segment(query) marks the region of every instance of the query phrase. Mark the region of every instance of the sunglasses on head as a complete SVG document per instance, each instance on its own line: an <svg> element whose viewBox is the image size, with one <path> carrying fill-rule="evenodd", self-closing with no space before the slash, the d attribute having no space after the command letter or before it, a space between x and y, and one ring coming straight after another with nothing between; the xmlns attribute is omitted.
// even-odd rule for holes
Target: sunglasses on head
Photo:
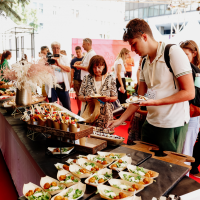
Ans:
<svg viewBox="0 0 200 200"><path fill-rule="evenodd" d="M130 28L124 28L124 33L128 33L129 30L133 30ZM144 32L140 30L138 31L143 34L144 34Z"/></svg>
<svg viewBox="0 0 200 200"><path fill-rule="evenodd" d="M195 49L196 50L198 49L192 44L193 43L188 40L184 41L186 42L181 42L179 43L180 47L182 44L185 45L191 44Z"/></svg>

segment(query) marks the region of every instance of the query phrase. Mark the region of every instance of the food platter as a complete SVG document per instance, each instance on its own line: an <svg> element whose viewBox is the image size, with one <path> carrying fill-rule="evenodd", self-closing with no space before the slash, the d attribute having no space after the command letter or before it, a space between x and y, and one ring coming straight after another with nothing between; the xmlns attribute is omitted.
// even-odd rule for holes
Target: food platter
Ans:
<svg viewBox="0 0 200 200"><path fill-rule="evenodd" d="M13 99L16 97L14 96L6 96L2 95L4 96L0 96L0 102L2 102Z"/></svg>
<svg viewBox="0 0 200 200"><path fill-rule="evenodd" d="M146 101L149 99L147 97L139 95L139 97L135 96L131 96L130 98L126 99L126 103L133 104L140 104L138 103Z"/></svg>

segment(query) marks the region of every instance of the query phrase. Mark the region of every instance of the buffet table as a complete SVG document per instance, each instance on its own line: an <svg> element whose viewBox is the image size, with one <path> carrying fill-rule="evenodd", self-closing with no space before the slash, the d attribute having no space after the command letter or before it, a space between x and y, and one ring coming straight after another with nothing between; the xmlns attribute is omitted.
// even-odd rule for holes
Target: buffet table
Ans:
<svg viewBox="0 0 200 200"><path fill-rule="evenodd" d="M19 195L22 196L22 192L23 184L26 183L32 182L39 185L40 179L46 175L47 175L56 179L57 175L57 170L54 164L59 163L66 163L64 162L70 158L58 159L50 155L45 154L47 146L56 141L46 141L46 139L42 134L37 137L39 137L37 141L33 141L27 138L26 134L27 134L26 124L20 120L20 114L14 118L8 115L4 109L0 108L0 147L5 160ZM155 159L155 157L150 153L138 150L130 149L129 146L123 145L123 146L114 147L108 146L104 151L122 152L133 158L132 159L132 164L144 167L159 172L159 176L154 183L143 190L136 195L142 197L142 200L151 200L153 196L158 197L164 194L172 194L181 195L196 190L200 188L200 184L184 175L190 170L187 167L169 163L162 160ZM94 200L101 199L99 195L96 192L96 187L87 185L85 195L80 199L89 199ZM75 159L78 154L85 154L81 152L77 152L69 157ZM113 178L119 178L118 173L113 170ZM25 197L20 197L20 199L25 199Z"/></svg>

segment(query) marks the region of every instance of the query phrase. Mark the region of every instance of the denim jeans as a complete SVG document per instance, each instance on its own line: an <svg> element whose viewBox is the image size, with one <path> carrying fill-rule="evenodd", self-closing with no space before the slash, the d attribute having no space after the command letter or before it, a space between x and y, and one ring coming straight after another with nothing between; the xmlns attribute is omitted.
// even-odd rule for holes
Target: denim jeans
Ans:
<svg viewBox="0 0 200 200"><path fill-rule="evenodd" d="M58 88L54 89L53 87L51 90L51 98L49 98L49 102L53 102L57 101L57 99L58 97L61 102L63 106L64 107L70 111L71 111L71 104L69 95L69 91L63 91Z"/></svg>

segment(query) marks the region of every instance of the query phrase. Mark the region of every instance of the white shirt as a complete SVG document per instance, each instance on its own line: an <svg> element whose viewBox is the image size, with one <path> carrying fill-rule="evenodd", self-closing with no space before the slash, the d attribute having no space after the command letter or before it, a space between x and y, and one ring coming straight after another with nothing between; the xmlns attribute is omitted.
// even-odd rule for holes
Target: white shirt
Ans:
<svg viewBox="0 0 200 200"><path fill-rule="evenodd" d="M59 67L55 65L52 65L53 70L54 68L54 73L57 79L57 83L64 82L65 84L65 91L71 90L70 89L70 79L69 81L70 76L70 72L67 72L63 70ZM62 65L70 67L70 62L68 58L67 57L67 56L60 54L59 60L61 65ZM50 87L47 85L45 85L45 89L47 93L49 98L51 98L51 87Z"/></svg>
<svg viewBox="0 0 200 200"><path fill-rule="evenodd" d="M81 66L88 67L89 65L90 59L95 55L97 54L95 52L92 48L91 50L87 52L87 53L84 57L82 61L82 62ZM82 70L81 71L81 79L82 81L84 76L89 74L89 72Z"/></svg>
<svg viewBox="0 0 200 200"><path fill-rule="evenodd" d="M120 75L122 79L123 77L124 79L126 71L125 68L122 58L120 58L116 60L114 64L114 70L116 78L117 78L117 68L120 63L121 67L122 65Z"/></svg>
<svg viewBox="0 0 200 200"><path fill-rule="evenodd" d="M180 89L177 78L184 75L192 73L191 67L189 61L187 57L181 48L175 45L171 46L169 53L171 67L175 76L174 80L175 78L176 90L174 84L173 76L165 62L164 55L165 44L160 42L158 48L157 52L157 56L151 64L148 55L142 71L141 68L140 76L140 80L146 83L149 90L153 92L155 99L160 99L171 96L179 91ZM173 128L183 126L185 122L188 123L190 118L189 111L189 104L187 100L186 102L182 102L168 105L156 106L147 106L148 113L147 116L147 121L152 125L157 127L168 128Z"/></svg>

